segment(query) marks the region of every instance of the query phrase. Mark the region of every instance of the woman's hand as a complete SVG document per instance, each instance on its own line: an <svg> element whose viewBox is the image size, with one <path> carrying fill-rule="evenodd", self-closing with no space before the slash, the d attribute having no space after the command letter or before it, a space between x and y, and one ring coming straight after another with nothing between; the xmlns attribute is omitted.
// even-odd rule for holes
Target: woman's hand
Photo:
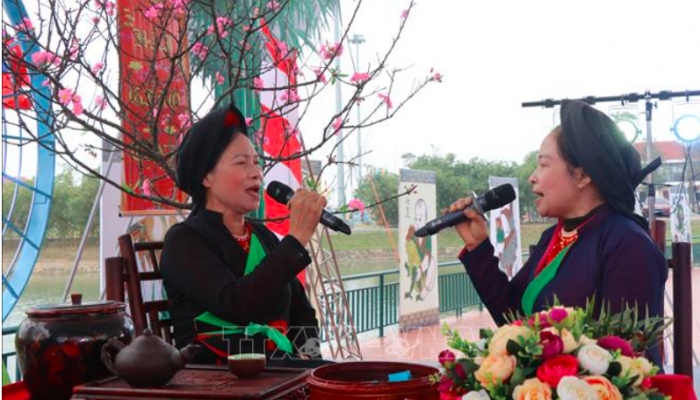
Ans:
<svg viewBox="0 0 700 400"><path fill-rule="evenodd" d="M298 189L288 203L290 214L290 222L289 235L294 236L304 247L308 244L320 220L321 214L327 202L325 198L318 193L304 189Z"/></svg>
<svg viewBox="0 0 700 400"><path fill-rule="evenodd" d="M468 250L472 250L488 238L488 232L486 222L483 217L471 208L465 208L471 205L473 200L472 197L466 197L458 200L451 205L446 212L453 212L463 210L464 214L469 218L467 220L456 225L455 228L465 244Z"/></svg>

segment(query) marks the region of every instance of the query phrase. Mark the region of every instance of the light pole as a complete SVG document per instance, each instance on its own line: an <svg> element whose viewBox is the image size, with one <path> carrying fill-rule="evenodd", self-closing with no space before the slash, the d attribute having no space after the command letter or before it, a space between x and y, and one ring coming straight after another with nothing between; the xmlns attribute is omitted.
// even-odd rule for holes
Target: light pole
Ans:
<svg viewBox="0 0 700 400"><path fill-rule="evenodd" d="M337 188L338 204L338 208L342 207L346 203L345 190L344 157L343 144L343 133L342 128L337 132L337 180L338 184ZM340 83L335 85L336 112L339 113L343 110L342 103L342 98L341 87ZM341 36L340 33L340 20L337 16L335 23L335 27L334 34L336 43L340 43ZM340 56L335 56L335 70L340 72Z"/></svg>
<svg viewBox="0 0 700 400"><path fill-rule="evenodd" d="M357 157L358 168L357 183L359 188L360 181L362 176L362 161L361 157L362 151L360 122L361 124L361 112L360 105L359 101L356 105L357 115L357 143L358 159ZM359 50L359 45L365 42L364 36L360 34L354 34L349 40L350 43L355 44L355 51L354 66L355 72L359 72L360 65Z"/></svg>

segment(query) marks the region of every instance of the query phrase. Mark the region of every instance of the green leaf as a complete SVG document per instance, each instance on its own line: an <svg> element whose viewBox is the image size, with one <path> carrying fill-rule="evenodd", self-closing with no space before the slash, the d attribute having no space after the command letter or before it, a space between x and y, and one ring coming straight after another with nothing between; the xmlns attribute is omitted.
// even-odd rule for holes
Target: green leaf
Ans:
<svg viewBox="0 0 700 400"><path fill-rule="evenodd" d="M526 376L523 371L520 367L516 367L514 371L510 380L510 384L513 388L514 387L520 384L525 380Z"/></svg>
<svg viewBox="0 0 700 400"><path fill-rule="evenodd" d="M459 361L463 368L467 376L469 376L476 372L479 368L479 365L474 362L474 361L467 359L460 359Z"/></svg>
<svg viewBox="0 0 700 400"><path fill-rule="evenodd" d="M605 372L610 376L617 376L621 373L622 367L620 363L618 362L614 362L614 361L609 364L609 369Z"/></svg>
<svg viewBox="0 0 700 400"><path fill-rule="evenodd" d="M506 347L508 354L513 356L517 355L522 347L516 342L513 340L508 340Z"/></svg>

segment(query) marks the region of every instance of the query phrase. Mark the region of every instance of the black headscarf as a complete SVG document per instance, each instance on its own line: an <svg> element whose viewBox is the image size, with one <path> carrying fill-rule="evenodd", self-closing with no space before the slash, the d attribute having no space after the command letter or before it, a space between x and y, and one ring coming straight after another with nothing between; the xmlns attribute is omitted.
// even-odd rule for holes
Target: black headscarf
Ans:
<svg viewBox="0 0 700 400"><path fill-rule="evenodd" d="M635 198L634 191L647 175L654 170L662 163L658 158L642 170L639 154L613 121L604 113L583 102L570 100L563 100L561 106L561 117L562 133L565 137L565 141L570 144L569 148L571 154L596 185L604 198L615 210L633 219L646 229L648 224L642 217L634 214L635 204Z"/></svg>
<svg viewBox="0 0 700 400"><path fill-rule="evenodd" d="M235 134L240 132L247 136L248 132L244 116L234 105L230 104L213 110L197 122L192 125L179 147L176 158L177 187L191 195L193 206L192 216L204 207L205 189L202 183L205 177L215 166L224 151Z"/></svg>

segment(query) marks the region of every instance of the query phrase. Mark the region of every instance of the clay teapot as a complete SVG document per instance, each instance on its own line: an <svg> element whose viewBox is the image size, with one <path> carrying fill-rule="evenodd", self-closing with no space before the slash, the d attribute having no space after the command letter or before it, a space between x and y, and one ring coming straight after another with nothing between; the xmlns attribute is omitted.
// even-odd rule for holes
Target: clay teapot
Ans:
<svg viewBox="0 0 700 400"><path fill-rule="evenodd" d="M162 387L170 381L177 371L183 368L193 357L200 346L189 345L179 351L159 337L152 334L149 329L144 329L143 333L128 346L115 339L111 339L102 347L101 354L102 361L107 369L127 382L130 386L140 388L157 388ZM117 352L116 357L112 360L112 351Z"/></svg>

